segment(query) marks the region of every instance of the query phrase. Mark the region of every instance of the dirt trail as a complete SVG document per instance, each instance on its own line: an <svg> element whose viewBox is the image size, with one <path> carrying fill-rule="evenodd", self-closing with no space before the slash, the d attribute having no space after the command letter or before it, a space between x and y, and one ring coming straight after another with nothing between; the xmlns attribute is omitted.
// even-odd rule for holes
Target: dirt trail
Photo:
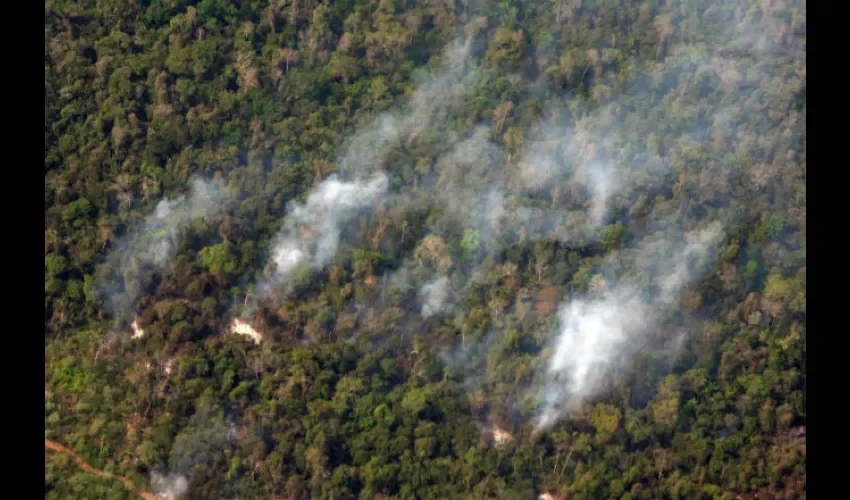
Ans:
<svg viewBox="0 0 850 500"><path fill-rule="evenodd" d="M157 500L157 496L152 493L143 491L136 488L130 480L124 477L119 476L94 468L89 465L79 456L71 450L60 444L45 438L45 447L58 452L65 453L71 456L84 471L89 472L108 479L115 479L121 481L127 489L131 490L145 500Z"/></svg>

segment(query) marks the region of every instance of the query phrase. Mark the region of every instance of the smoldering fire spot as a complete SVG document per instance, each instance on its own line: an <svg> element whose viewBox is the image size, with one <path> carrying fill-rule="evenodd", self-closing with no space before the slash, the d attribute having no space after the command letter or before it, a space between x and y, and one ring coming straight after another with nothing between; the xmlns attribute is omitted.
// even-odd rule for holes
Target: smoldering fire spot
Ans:
<svg viewBox="0 0 850 500"><path fill-rule="evenodd" d="M233 334L242 335L248 337L256 344L260 344L262 337L261 333L249 324L236 317L231 324L230 331Z"/></svg>

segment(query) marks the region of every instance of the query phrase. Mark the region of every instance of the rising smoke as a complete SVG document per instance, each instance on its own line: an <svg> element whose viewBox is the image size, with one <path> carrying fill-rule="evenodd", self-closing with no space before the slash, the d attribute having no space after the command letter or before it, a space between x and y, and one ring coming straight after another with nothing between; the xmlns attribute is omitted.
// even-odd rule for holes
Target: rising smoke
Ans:
<svg viewBox="0 0 850 500"><path fill-rule="evenodd" d="M799 116L786 114L793 96L761 90L751 81L765 73L793 81L805 76L805 53L791 34L766 13L762 18L745 12L748 5L731 3L722 9L712 7L704 13L711 23L677 39L663 21L657 22L660 36L669 37L662 60L630 65L630 82L598 81L597 106L577 112L575 100L551 111L536 129L522 135L531 138L515 159L490 140L500 127L479 128L434 162L436 180L419 188L432 190L433 203L444 208L441 216L431 220L431 237L450 242L462 239L452 224L462 220L464 242L473 241L486 255L516 242L553 241L579 248L597 240L601 228L615 221L629 224L637 214L658 227L638 244L642 250L630 265L618 255L604 290L576 296L561 305L552 358L539 379L542 407L536 418L537 429L546 429L575 405L597 394L603 378L638 349L667 352L685 342L682 335L662 346L651 343L646 334L657 326L655 309L675 307L679 297L712 265L723 228L733 231L740 225L749 194L765 188L780 162L753 168L747 161L722 163L706 151L721 151L738 133L737 154L745 159L748 148L760 147L746 137L756 126L765 127L761 112L752 114L746 104L767 101L772 112L771 126L787 148L793 148L800 133ZM452 265L442 284L466 283L479 274L474 258L471 266ZM720 79L722 90L703 95L683 93L670 101L671 90L684 84L696 89L709 79ZM667 112L652 117L632 110L629 100L642 99L653 101L663 94L668 100L654 103L655 109ZM689 197L703 202L708 193L726 192L727 199L713 201L708 212L692 211ZM705 52L690 42L697 36L723 50ZM676 244L682 228L708 227L690 232L685 246ZM733 184L746 167L752 187ZM639 285L639 275L651 278L654 286L648 290ZM427 296L436 285L431 281L420 285L420 293ZM657 198L669 198L671 192L683 201L677 206ZM646 143L645 152L637 153L636 143ZM426 310L449 313L450 306ZM422 265L412 258L408 266Z"/></svg>
<svg viewBox="0 0 850 500"><path fill-rule="evenodd" d="M356 132L339 155L338 174L324 179L302 203L291 203L269 255L271 271L257 287L267 299L280 285L287 285L300 267L322 268L348 243L344 235L360 214L372 213L380 200L401 208L416 203L439 206L444 210L428 222L427 238L434 242L433 272L414 273L423 260L411 257L397 274L422 295L421 317L448 315L458 304L464 285L478 277L484 256L516 244L538 241L555 241L578 248L598 240L599 230L614 220L629 223L625 203L667 195L675 188L697 197L709 187L725 186L740 205L748 202L729 181L738 167L699 157L707 143L725 141L746 155L747 150L763 147L746 137L757 127L764 127L764 118L739 104L759 94L782 119L769 125L793 141L799 126L787 111L790 97L754 87L752 74L768 72L784 79L787 73L805 74L805 55L781 43L776 23L768 16L754 21L743 4L715 10L711 33L697 25L678 42L665 26L658 27L669 40L666 59L645 66L633 65L628 85L601 80L593 109L579 109L575 99L554 110L531 131L522 131L527 143L510 153L497 144L502 126L478 127L468 134L441 129L450 147L435 152L431 173L410 197L392 194L387 157L391 148L415 146L429 130L440 129L447 111L475 92L475 86L489 76L472 61L470 39L452 44L441 59L445 62L436 76L423 75L407 106L387 112ZM711 213L693 216L683 207L662 206L650 212L648 220L675 219L678 225L657 227L639 242L632 259L623 261L625 250L601 273L610 277L601 289L571 297L560 306L550 357L533 390L541 401L534 423L538 430L547 430L575 406L597 394L606 375L638 349L657 349L645 339L656 325L657 309L676 307L677 298L712 265L723 231L711 221L721 222L725 231L740 220L730 202ZM99 289L115 319L126 324L136 313L144 272L165 267L172 259L193 219L217 214L230 198L220 183L195 178L189 195L161 201L150 216L115 244L108 261L110 269L124 275L103 280ZM226 428L216 424L208 435L187 434L176 442L170 474L155 476L157 492L179 495L186 492L193 459L228 443ZM655 104L665 112L651 117L635 111L629 101L664 95L684 80L720 78L724 92L695 96L683 93L675 100ZM502 332L489 333L482 347L462 347L444 358L452 368L462 369L471 356L482 356ZM452 264L439 245L452 246L463 240L467 265ZM709 35L719 37L720 43L701 41L708 49L689 43ZM690 232L685 242L679 242L680 228L708 227ZM755 175L752 189L763 188L767 182ZM646 153L633 153L634 145L646 143ZM478 386L477 374L470 374L468 386ZM721 44L738 50L712 51ZM652 277L648 288L637 275ZM702 161L695 174L691 161ZM192 428L207 426L199 419Z"/></svg>
<svg viewBox="0 0 850 500"><path fill-rule="evenodd" d="M427 283L421 287L420 292L423 297L424 302L421 310L421 314L424 318L428 318L443 311L451 306L450 299L450 294L448 278L441 277L437 279Z"/></svg>
<svg viewBox="0 0 850 500"><path fill-rule="evenodd" d="M705 229L687 234L687 243L672 255L660 254L651 246L642 247L634 261L645 266L650 261L654 261L655 267L666 268L657 275L658 292L649 294L650 298L655 298L659 304L653 304L636 284L635 276L622 276L614 286L606 286L599 296L579 298L562 304L558 316L558 332L554 339L554 351L540 383L542 403L536 426L537 430L546 429L584 400L595 395L600 388L604 377L625 358L633 354L638 347L642 347L641 339L654 325L652 307L658 305L671 305L684 289L707 269L716 253L716 245L722 237L721 228L716 224ZM635 266L632 272L639 272L643 266Z"/></svg>
<svg viewBox="0 0 850 500"><path fill-rule="evenodd" d="M186 425L175 439L169 458L168 472L154 471L151 475L151 484L158 497L164 500L176 500L187 493L196 470L210 468L214 462L224 459L227 452L231 452L238 445L241 435L245 433L244 428L228 413L210 400L201 398L194 413L189 419Z"/></svg>
<svg viewBox="0 0 850 500"><path fill-rule="evenodd" d="M722 165L704 153L722 141L762 123L761 115L750 114L741 103L753 101L761 90L744 82L745 74L768 72L794 80L806 55L793 45L773 42L788 36L767 17L760 23L730 5L736 23L718 16L718 24L706 29L706 36L717 36L720 46L735 47L738 52L721 51L710 58L687 43L668 45L669 56L643 74L635 68L632 83L600 106L571 123L554 113L538 130L519 162L516 177L505 197L525 191L546 192L556 198L559 188L585 187L584 221L573 212L547 211L538 206L513 209L527 221L548 220L547 231L535 233L541 239L574 242L594 239L596 229L618 213L620 222L628 222L622 201L639 199L650 200L665 193L687 190L681 205L659 204L645 217L657 230L638 244L643 248L632 264L624 263L620 254L609 271L613 285L572 298L561 305L552 354L545 372L537 377L542 405L535 421L538 430L546 429L579 403L597 394L604 377L637 350L669 350L684 343L681 335L663 347L648 342L646 335L658 325L654 309L675 306L677 300L714 262L716 245L722 237L721 225L731 229L741 223L742 206L748 205L747 195L765 187L768 165L752 170L753 188L736 189L732 184L745 162ZM669 109L670 115L648 119L630 111L627 102L637 96L663 95L686 79L695 81L718 77L724 84L723 91L695 99L684 95L677 101L658 103L659 109ZM783 120L791 95L764 95L774 112L774 133L790 146L800 131L793 118ZM715 201L716 209L703 213L691 212L686 198L719 191L728 193L728 199ZM691 232L684 246L676 244L680 228L697 226L697 221L708 229ZM647 153L635 154L630 142L648 140ZM655 287L646 291L639 283L641 274L652 278ZM580 190L569 193L574 200L583 198ZM744 139L738 148L756 147ZM506 232L511 230L509 223L496 226ZM574 228L562 233L567 224Z"/></svg>
<svg viewBox="0 0 850 500"><path fill-rule="evenodd" d="M279 286L289 283L297 269L306 264L313 268L322 268L331 262L343 244L341 236L359 214L368 213L381 203L407 203L406 198L383 200L390 183L382 168L386 154L393 147L414 141L419 133L434 126L446 109L456 104L456 100L472 91L481 74L470 58L471 37L453 42L441 57L442 63L437 74L419 73L416 77L420 83L406 107L385 112L356 132L343 149L338 162L339 175L332 175L317 186L303 204L293 203L289 208L283 226L270 252L274 270L256 288L260 291L261 299L273 296ZM246 309L241 316L249 317L253 309ZM368 180L357 180L366 176Z"/></svg>
<svg viewBox="0 0 850 500"><path fill-rule="evenodd" d="M190 192L174 199L164 198L159 202L151 213L114 243L107 260L108 275L101 278L98 284L98 291L108 312L113 316L116 328L124 328L137 313L138 302L143 292L143 275L150 270L162 271L176 254L193 221L219 214L233 199L231 194L220 181L193 177L190 181Z"/></svg>
<svg viewBox="0 0 850 500"><path fill-rule="evenodd" d="M151 475L151 486L157 497L163 500L175 500L181 497L188 492L189 483L185 476L177 474L170 474L164 475L155 471Z"/></svg>
<svg viewBox="0 0 850 500"><path fill-rule="evenodd" d="M330 262L338 251L342 231L361 211L376 202L377 198L386 191L388 184L386 176L379 172L371 180L343 182L333 175L320 184L309 196L304 204L295 203L290 206L284 224L276 239L272 249L272 259L275 265L274 273L269 282L259 285L259 290L269 290L270 286L275 286L288 283L296 269L303 264L315 268L322 268Z"/></svg>
<svg viewBox="0 0 850 500"><path fill-rule="evenodd" d="M641 250L631 264L618 255L603 289L572 297L561 305L552 358L545 372L538 375L543 404L537 419L538 429L551 425L572 406L597 393L600 380L639 345L649 351L660 347L641 341L656 326L654 309L675 306L677 300L714 262L713 248L723 233L714 222L731 232L740 221L749 191L764 188L773 165L753 169L753 187L742 189L735 182L747 162L724 162L708 152L733 147L743 160L749 149L760 147L746 136L764 121L746 108L749 101L767 101L775 112L770 125L790 149L799 133L799 116L785 117L791 97L758 89L752 82L765 71L790 80L804 78L805 52L768 16L752 16L748 4L732 2L722 7L701 8L705 24L689 24L689 33L679 33L668 17L658 16L655 26L664 42L656 55L623 63L619 74L602 71L623 56L619 51L590 49L578 58L588 61L581 75L594 75L592 90L583 99L571 98L547 108L543 119L530 130L505 129L513 106L504 106L492 126L477 126L467 133L439 127L449 109L474 94L475 85L493 76L472 63L469 41L454 44L445 54L441 75L425 78L407 106L383 114L352 137L339 158L340 177L327 178L302 205L293 205L272 253L279 279L306 261L316 268L328 264L342 245L340 218L374 209L372 196L380 193L393 208L434 207L418 252L404 263L406 285L416 288L424 300L420 313L425 319L450 314L460 301L445 297L461 297L467 285L481 279L485 257L514 246L542 240L579 249L598 242L602 229L615 222L628 225L639 218L656 228L637 243ZM428 172L415 187L392 185L385 176L390 151L416 147L428 132L445 137L422 168ZM729 196L701 213L690 209L708 193L726 192ZM675 244L681 231L710 227L693 233L685 246ZM720 80L720 90L705 91L710 80ZM640 283L638 274L651 279L650 290ZM309 216L311 202L319 208Z"/></svg>

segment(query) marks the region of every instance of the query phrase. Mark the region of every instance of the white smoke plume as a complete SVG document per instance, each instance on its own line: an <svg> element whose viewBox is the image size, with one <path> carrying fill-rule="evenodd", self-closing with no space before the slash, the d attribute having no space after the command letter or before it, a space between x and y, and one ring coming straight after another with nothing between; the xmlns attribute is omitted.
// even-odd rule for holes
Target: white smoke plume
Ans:
<svg viewBox="0 0 850 500"><path fill-rule="evenodd" d="M452 349L444 346L438 351L437 355L450 374L463 376L462 388L469 390L479 389L489 378L486 359L488 354L498 340L498 332L491 332L473 339L465 339L459 347ZM471 367L474 367L471 373L467 373Z"/></svg>
<svg viewBox="0 0 850 500"><path fill-rule="evenodd" d="M538 125L537 140L531 143L517 163L516 172L512 175L505 150L490 139L494 127L479 126L435 162L435 180L423 187L431 196L434 204L443 207L443 215L432 222L432 231L440 235L452 221L460 221L466 228L474 231L482 250L489 252L516 242L550 240L579 245L595 241L609 211L610 200L619 189L624 168L614 162L595 159L581 160L585 156L580 141L573 136L573 129L560 123L562 118L555 116ZM587 190L587 207L571 210L551 208L525 195L529 192L553 192L564 187L564 179L573 178Z"/></svg>
<svg viewBox="0 0 850 500"><path fill-rule="evenodd" d="M598 227L602 224L607 213L609 200L616 188L616 169L611 165L599 164L590 167L587 174L590 179L589 185L592 195L591 207L589 213L590 220L594 227Z"/></svg>
<svg viewBox="0 0 850 500"><path fill-rule="evenodd" d="M153 472L151 478L151 486L158 499L166 500L176 500L188 492L189 484L185 476L172 474L164 475L157 472Z"/></svg>
<svg viewBox="0 0 850 500"><path fill-rule="evenodd" d="M217 215L233 200L232 193L219 181L193 177L190 181L190 192L173 199L164 198L156 206L151 214L114 243L107 260L109 275L101 278L98 289L106 307L113 316L118 326L124 326L136 312L137 303L143 292L141 282L143 274L150 270L162 270L175 256L189 226L196 220Z"/></svg>
<svg viewBox="0 0 850 500"><path fill-rule="evenodd" d="M449 281L447 277L440 277L424 285L420 289L420 293L423 297L424 302L421 311L422 318L428 318L434 315L442 312L452 306L449 286Z"/></svg>
<svg viewBox="0 0 850 500"><path fill-rule="evenodd" d="M722 237L718 224L688 235L687 244L676 247L676 233L664 223L693 225L697 218L702 224L713 220L733 227L741 222L741 208L749 202L739 189L732 192L732 179L751 164L719 161L728 148L737 148L742 158L756 146L754 137L765 137L765 126L775 127L774 136L783 138L773 165L755 169L753 189L764 189L765 181L757 174L781 167L786 154L793 158L794 138L800 136L801 118L791 107L794 80L805 86L805 45L793 25L805 27L805 12L795 11L791 29L746 3L732 2L725 6L704 11L705 26L688 26L692 33L665 43L665 56L629 62L627 80L605 79L604 71L589 100L558 103L536 129L511 136L516 143L526 140L515 166L509 160L495 165L506 165L506 176L497 168L488 170L489 158L470 166L486 189L457 188L463 199L450 207L473 228L477 220L453 208L469 206L487 190L499 192L507 213L498 220L495 242L519 228L525 240L560 240L581 246L594 240L597 229L611 219L626 222L645 208L658 208L641 222L659 226L631 264L620 262L629 251L618 251L608 271L627 274L602 291L562 304L560 324L548 370L541 375L543 407L538 417L538 429L546 428L566 414L572 405L598 394L603 378L642 343L659 322L653 319L656 309L670 307L711 264L715 256L712 246ZM688 213L691 198L719 192L729 193L726 200L717 200L713 209ZM783 93L764 90L753 82L766 74L785 81ZM668 96L656 103L654 117L635 111L632 101ZM753 102L770 104L771 121L744 106ZM663 346L645 345L646 349L674 351L683 344L684 334ZM720 50L707 52L693 42L694 30ZM551 206L583 200L581 210L553 210L544 205L551 200ZM720 89L701 96L705 82L720 79ZM655 286L647 291L639 282L649 278ZM618 51L602 50L602 62ZM682 204L669 202L671 188ZM634 144L646 144L645 152Z"/></svg>
<svg viewBox="0 0 850 500"><path fill-rule="evenodd" d="M679 296L682 290L692 282L707 267L714 256L706 250L716 243L720 238L722 233L719 225L715 224L705 230L693 233L687 234L688 242L684 249L672 263L672 269L660 279L660 300L666 303L671 303Z"/></svg>
<svg viewBox="0 0 850 500"><path fill-rule="evenodd" d="M167 198L160 201L157 205L152 216L146 219L139 231L140 235L146 239L147 251L136 257L148 261L158 267L164 266L174 255L181 240L181 230L190 224L193 220L213 214L222 207L227 198L220 181L206 181L197 177L190 180L190 192L188 196L182 195L172 201Z"/></svg>
<svg viewBox="0 0 850 500"><path fill-rule="evenodd" d="M333 175L320 184L309 196L304 204L291 204L284 224L272 249L272 259L276 265L274 283L286 283L297 266L305 263L317 268L327 265L335 255L340 244L340 236L345 225L358 215L359 211L375 202L377 197L385 192L388 186L388 180L384 174L380 173L368 181L343 182Z"/></svg>
<svg viewBox="0 0 850 500"><path fill-rule="evenodd" d="M199 467L208 467L228 453L232 453L246 435L241 423L215 403L207 399L202 399L197 405L194 413L176 437L169 456L168 471L153 471L150 478L151 486L158 497L164 500L176 500L189 493L193 476Z"/></svg>
<svg viewBox="0 0 850 500"><path fill-rule="evenodd" d="M382 168L382 159L389 149L402 143L409 144L416 140L418 134L434 125L460 99L472 92L476 83L482 79L482 72L470 57L472 42L471 38L455 40L442 54L440 67L434 75L423 70L415 76L416 88L406 106L394 109L381 114L370 123L359 128L347 143L340 157L338 170L342 173L354 173L361 174Z"/></svg>
<svg viewBox="0 0 850 500"><path fill-rule="evenodd" d="M587 213L545 208L526 204L519 193L512 189L501 172L507 157L502 148L490 140L492 127L478 126L435 161L433 173L423 183L415 194L424 205L439 207L439 214L431 217L429 224L430 235L423 240L446 242L462 239L461 245L467 250L465 265L456 265L445 258L432 259L431 265L439 267L443 278L431 279L428 273L409 273L408 279L414 282L425 302L421 310L423 319L450 312L457 301L443 298L461 293L458 284L476 280L481 273L477 271L484 256L513 244L547 239L576 244L592 241L606 209L607 200L614 183L612 169L596 165L586 171L587 187L591 197L591 208ZM418 269L424 264L419 256L405 261L404 268ZM395 197L401 206L412 206L411 198ZM437 251L435 245L426 244L430 252ZM457 228L462 226L464 230L460 236L455 235ZM417 278L426 277L432 281L421 281L416 285Z"/></svg>
<svg viewBox="0 0 850 500"><path fill-rule="evenodd" d="M277 286L289 283L297 269L304 265L319 269L330 263L342 245L341 237L343 232L356 216L371 208L381 195L388 195L389 181L382 169L384 158L390 148L415 141L418 133L429 128L460 98L472 91L480 76L480 71L470 58L471 38L454 42L442 55L440 68L436 75L421 73L417 76L419 85L406 106L383 113L355 133L343 149L338 162L338 174L330 176L317 186L303 204L293 203L289 208L286 218L273 246L270 258L274 265L274 272L257 286L261 296L268 297ZM344 176L357 179L369 176L369 180L344 180ZM250 315L251 309L243 311L243 317ZM385 202L392 198L381 198Z"/></svg>
<svg viewBox="0 0 850 500"><path fill-rule="evenodd" d="M569 410L560 406L565 403L574 405L597 390L597 384L609 364L615 361L620 351L626 348L629 338L640 333L645 326L643 320L645 312L643 306L623 292L607 292L604 297L594 300L575 300L562 307L559 313L559 333L555 345L555 349L546 374L543 407L538 420L538 429L547 427L556 421L560 411Z"/></svg>
<svg viewBox="0 0 850 500"><path fill-rule="evenodd" d="M443 278L433 281L434 272L404 274L412 284L426 300L420 316L430 317L450 311L453 303L436 300L447 286L469 282L479 268L483 255L510 245L539 240L559 241L580 248L594 241L609 219L628 223L633 214L661 204L654 217L640 215L641 223L696 218L734 223L739 213L722 206L706 215L675 214L686 211L687 196L679 195L684 209L673 207L669 193L688 188L696 197L725 186L738 166L724 164L701 149L710 149L711 134L724 133L742 151L759 146L743 139L760 122L739 105L758 94L780 103L790 99L757 89L750 74L789 64L805 65L805 58L763 42L778 33L748 36L758 31L755 21L738 16L729 33L718 33L731 25L725 20L689 27L708 37L724 34L721 45L737 39L744 51L703 51L687 38L672 38L656 56L617 64L618 50L588 51L604 65L620 65L621 72L600 71L589 96L552 106L536 130L507 133L501 125L490 128L480 127L466 135L441 128L438 122L454 99L466 96L480 74L468 59L468 43L454 46L447 54L444 74L418 89L407 108L384 114L353 137L340 160L340 170L363 174L384 168L384 153L394 147L416 145L420 134L434 130L449 137L423 167L431 172L413 189L412 197L443 210L430 213L425 238L440 239L450 252L463 240L462 246L483 249L462 265L445 258L431 259ZM714 255L709 248L721 232L711 229L692 235L692 240L676 253L654 251L635 256L636 263L600 293L563 304L560 316L561 326L549 370L543 375L544 403L538 427L546 427L563 415L573 403L593 396L610 367L632 352L653 325L654 306L669 306L709 266ZM643 247L662 249L673 246L674 233L662 228ZM299 242L280 255L279 268L305 260ZM699 95L710 79L720 78L723 88L707 95ZM515 156L491 141L491 135L503 133ZM641 273L651 278L655 287L648 291L639 285ZM632 102L643 99L653 100L653 106L635 107ZM423 265L419 259L408 259L405 270ZM790 136L793 119L779 126ZM510 123L510 105L500 119ZM623 268L619 254L612 268ZM402 207L410 200L396 197ZM771 60L754 60L754 54Z"/></svg>
<svg viewBox="0 0 850 500"><path fill-rule="evenodd" d="M563 116L563 110L553 110L548 117L531 132L530 143L524 150L518 162L514 183L518 191L549 192L569 181L584 187L590 196L587 217L593 228L601 227L609 210L611 199L624 182L623 176L628 166L605 153L606 149L617 149L611 144L617 130L597 131L598 123L607 120L615 121L603 108L592 113L573 124Z"/></svg>
<svg viewBox="0 0 850 500"><path fill-rule="evenodd" d="M581 297L564 303L559 311L558 332L553 344L553 352L541 384L542 406L537 418L537 430L546 429L578 404L597 393L605 376L624 358L643 345L644 335L655 326L652 303L659 302L663 305L670 305L710 265L714 256L714 247L723 234L718 225L714 224L705 229L686 234L687 243L671 256L657 253L657 245L649 244L640 249L635 259L637 273L651 260L655 266L667 266L666 270L659 272L656 279L659 290L648 303L637 286L625 276L617 284L602 291L600 296Z"/></svg>

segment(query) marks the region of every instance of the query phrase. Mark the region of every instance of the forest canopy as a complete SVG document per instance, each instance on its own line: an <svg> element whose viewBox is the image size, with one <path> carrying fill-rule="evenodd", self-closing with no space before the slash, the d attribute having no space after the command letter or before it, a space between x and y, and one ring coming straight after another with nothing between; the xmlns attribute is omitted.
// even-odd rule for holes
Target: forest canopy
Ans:
<svg viewBox="0 0 850 500"><path fill-rule="evenodd" d="M367 0L152 0L140 2L45 1L45 498L53 498L404 498L806 498L806 139L805 1L561 0L447 1Z"/></svg>

